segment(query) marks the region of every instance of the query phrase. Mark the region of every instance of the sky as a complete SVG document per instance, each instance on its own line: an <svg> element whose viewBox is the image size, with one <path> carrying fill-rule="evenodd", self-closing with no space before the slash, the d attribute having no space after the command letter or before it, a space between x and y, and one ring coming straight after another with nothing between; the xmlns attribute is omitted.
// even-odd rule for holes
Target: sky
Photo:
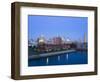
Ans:
<svg viewBox="0 0 100 82"><path fill-rule="evenodd" d="M61 16L50 16L34 15L29 15L28 18L28 37L29 41L31 39L35 40L42 35L47 39L54 37L61 36L59 37L64 37L65 39L68 38L73 41L79 40L84 38L84 35L87 34L88 30L88 18L86 17L77 17Z"/></svg>

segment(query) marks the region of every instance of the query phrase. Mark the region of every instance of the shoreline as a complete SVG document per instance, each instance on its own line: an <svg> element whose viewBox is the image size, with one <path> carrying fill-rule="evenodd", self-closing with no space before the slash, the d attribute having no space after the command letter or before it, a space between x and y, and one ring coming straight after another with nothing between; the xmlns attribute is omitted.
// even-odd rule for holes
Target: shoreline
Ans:
<svg viewBox="0 0 100 82"><path fill-rule="evenodd" d="M60 51L55 52L45 53L37 55L32 55L27 58L29 59L34 59L38 58L47 57L53 56L61 54L68 53L76 51L77 50L72 49L74 50L70 50Z"/></svg>

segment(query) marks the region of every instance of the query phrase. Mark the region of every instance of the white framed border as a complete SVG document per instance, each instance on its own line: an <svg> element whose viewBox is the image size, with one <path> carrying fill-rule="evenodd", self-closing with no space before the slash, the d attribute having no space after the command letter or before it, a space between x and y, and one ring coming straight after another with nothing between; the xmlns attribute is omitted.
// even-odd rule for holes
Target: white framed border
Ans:
<svg viewBox="0 0 100 82"><path fill-rule="evenodd" d="M68 73L89 72L93 71L94 73L94 11L90 10L89 11L87 10L82 10L66 9L60 9L48 8L30 7L21 7L20 10L20 35L21 33L20 42L20 75L35 75L50 74ZM28 16L29 14L38 15L46 15L61 16L67 16L82 17L88 17L88 64L80 65L70 65L54 66L48 66L32 67L28 67L28 43L27 45L28 41Z"/></svg>

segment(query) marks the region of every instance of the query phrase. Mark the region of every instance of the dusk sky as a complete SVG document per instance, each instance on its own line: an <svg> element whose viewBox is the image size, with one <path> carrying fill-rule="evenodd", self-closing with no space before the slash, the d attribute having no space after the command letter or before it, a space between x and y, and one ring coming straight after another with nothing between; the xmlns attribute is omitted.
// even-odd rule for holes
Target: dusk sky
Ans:
<svg viewBox="0 0 100 82"><path fill-rule="evenodd" d="M67 16L69 17L65 16L45 16L33 15L29 15L28 18L28 39L32 39L36 40L39 36L43 35L44 37L48 39L53 37L60 36L62 37L71 39L72 41L77 40L83 39L84 38L84 34L87 34L88 30L87 31L88 27L88 18L86 17L71 17Z"/></svg>

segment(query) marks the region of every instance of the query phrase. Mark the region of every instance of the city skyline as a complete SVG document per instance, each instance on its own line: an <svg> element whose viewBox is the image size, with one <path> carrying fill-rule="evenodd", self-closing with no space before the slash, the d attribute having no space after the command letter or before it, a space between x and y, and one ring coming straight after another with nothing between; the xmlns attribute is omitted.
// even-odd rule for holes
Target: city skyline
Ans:
<svg viewBox="0 0 100 82"><path fill-rule="evenodd" d="M67 42L68 43L73 42L77 42L81 43L86 42L87 44L87 39L84 35L84 38L81 40L76 41L72 41L70 38L66 38L66 39L63 37L57 36L50 38L47 39L43 36L39 36L41 37L37 37L36 40L32 39L28 40L28 43L33 43L31 44L35 43L34 44L36 43L37 44L39 39L43 41L43 39L45 43L49 43L47 42L51 43L50 42L52 43L55 38L60 38L64 44L65 43Z"/></svg>
<svg viewBox="0 0 100 82"><path fill-rule="evenodd" d="M31 40L29 39L34 39L34 40L41 36L42 35L47 39L57 36L58 36L62 37L66 39L68 38L72 40L73 41L81 39L81 41L86 33L87 35L87 24L88 18L86 17L73 17L57 16L43 16L29 15L28 18L28 39Z"/></svg>

